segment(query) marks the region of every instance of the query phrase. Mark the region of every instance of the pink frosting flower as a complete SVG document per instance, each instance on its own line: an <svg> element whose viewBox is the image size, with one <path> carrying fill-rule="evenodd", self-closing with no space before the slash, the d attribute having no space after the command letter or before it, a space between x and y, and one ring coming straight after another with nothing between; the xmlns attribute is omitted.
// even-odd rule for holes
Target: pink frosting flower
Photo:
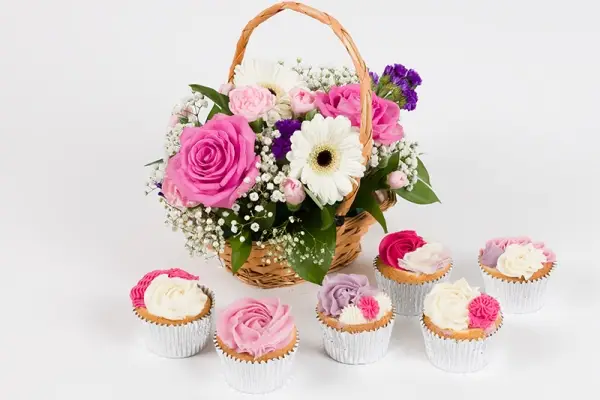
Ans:
<svg viewBox="0 0 600 400"><path fill-rule="evenodd" d="M362 315L368 320L375 320L380 310L380 307L378 302L374 297L370 296L365 296L360 298L358 302L358 307L361 311Z"/></svg>
<svg viewBox="0 0 600 400"><path fill-rule="evenodd" d="M261 159L254 152L255 135L245 118L238 116L226 116L218 113L202 127L188 127L184 128L180 138L181 148L179 152L168 161L166 172L179 192L187 201L200 203L206 206L215 207L231 208L236 199L249 190L254 184L259 171L256 165Z"/></svg>
<svg viewBox="0 0 600 400"><path fill-rule="evenodd" d="M398 269L405 270L399 266L399 259L403 259L406 253L412 252L426 244L425 240L414 231L409 230L408 230L387 234L382 240L379 246L379 256L381 261L385 264Z"/></svg>
<svg viewBox="0 0 600 400"><path fill-rule="evenodd" d="M197 206L199 203L191 201L182 195L168 175L166 173L163 179L161 191L164 196L166 201L172 206L178 208L189 208Z"/></svg>
<svg viewBox="0 0 600 400"><path fill-rule="evenodd" d="M236 115L240 115L246 118L250 123L265 115L265 113L273 108L275 104L276 98L269 90L263 87L255 86L245 86L233 89L229 93L229 107L232 113Z"/></svg>
<svg viewBox="0 0 600 400"><path fill-rule="evenodd" d="M291 106L293 113L297 115L306 113L314 109L315 109L315 94L305 89L301 88L293 88L289 93L291 100Z"/></svg>
<svg viewBox="0 0 600 400"><path fill-rule="evenodd" d="M224 95L228 95L230 92L234 87L235 86L231 83L225 83L220 86L218 92Z"/></svg>
<svg viewBox="0 0 600 400"><path fill-rule="evenodd" d="M305 199L306 195L304 188L301 182L296 179L289 177L284 179L281 185L287 203L294 205L298 205L302 203Z"/></svg>
<svg viewBox="0 0 600 400"><path fill-rule="evenodd" d="M247 353L258 359L263 355L283 348L289 344L292 339L295 329L294 320L290 312L290 307L281 304L278 298L268 298L260 300L245 298L236 301L228 307L221 315L217 323L217 336L226 346L239 353Z"/></svg>
<svg viewBox="0 0 600 400"><path fill-rule="evenodd" d="M544 255L546 256L546 261L550 263L552 263L556 262L556 256L554 252L546 246L544 242L533 242L533 246L538 249L542 250Z"/></svg>
<svg viewBox="0 0 600 400"><path fill-rule="evenodd" d="M328 93L321 92L317 93L315 102L320 112L325 116L335 117L342 114L350 119L352 126L359 127L361 118L360 87L358 83L342 86L333 86ZM388 145L401 140L404 134L402 126L398 124L400 113L400 109L398 105L391 101L380 98L373 94L372 99L373 114L372 116L373 138L376 143Z"/></svg>
<svg viewBox="0 0 600 400"><path fill-rule="evenodd" d="M191 274L179 268L171 268L173 269L161 270L155 270L145 274L135 286L130 290L130 298L134 308L145 307L144 298L144 293L150 284L157 276L165 274L172 278L176 277L188 280L198 280L199 277Z"/></svg>
<svg viewBox="0 0 600 400"><path fill-rule="evenodd" d="M477 328L485 330L491 327L495 322L500 311L500 306L498 301L494 298L486 294L481 294L470 302L468 306L469 316L469 328Z"/></svg>
<svg viewBox="0 0 600 400"><path fill-rule="evenodd" d="M404 187L408 185L408 180L407 176L404 172L400 171L392 171L387 177L387 182L391 189L399 189Z"/></svg>

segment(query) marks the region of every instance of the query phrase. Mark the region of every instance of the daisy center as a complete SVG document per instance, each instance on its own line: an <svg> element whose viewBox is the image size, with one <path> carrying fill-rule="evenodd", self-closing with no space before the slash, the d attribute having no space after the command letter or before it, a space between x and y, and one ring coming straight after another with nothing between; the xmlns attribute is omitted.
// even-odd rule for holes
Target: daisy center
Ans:
<svg viewBox="0 0 600 400"><path fill-rule="evenodd" d="M339 162L339 157L338 153L334 147L328 144L324 144L315 147L311 153L309 158L310 160L310 165L314 171L322 173L329 173L337 169Z"/></svg>
<svg viewBox="0 0 600 400"><path fill-rule="evenodd" d="M272 94L277 97L280 97L284 92L283 90L276 85L269 83L262 83L259 85L267 89Z"/></svg>

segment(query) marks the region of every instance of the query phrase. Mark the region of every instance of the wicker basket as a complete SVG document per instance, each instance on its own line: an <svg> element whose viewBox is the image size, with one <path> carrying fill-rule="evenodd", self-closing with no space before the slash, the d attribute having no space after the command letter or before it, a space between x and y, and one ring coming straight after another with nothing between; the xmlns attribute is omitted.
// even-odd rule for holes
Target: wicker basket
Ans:
<svg viewBox="0 0 600 400"><path fill-rule="evenodd" d="M281 2L266 9L249 22L244 29L237 44L236 50L229 73L229 82L233 80L235 67L242 62L248 41L254 29L263 22L285 9L289 9L311 17L329 26L340 40L347 50L353 62L360 84L361 112L360 140L363 147L363 156L366 164L371 153L372 145L372 100L371 82L368 70L351 37L336 19L325 13L300 3L292 2ZM251 253L244 265L236 273L237 277L248 284L264 288L272 288L293 285L304 281L286 264L273 263L264 265L260 260L271 250L268 246L264 248L253 245ZM345 218L343 225L337 227L336 248L329 272L338 270L346 266L356 258L361 250L360 241L374 220L370 214L363 212L353 217ZM336 211L338 215L344 216L349 211L359 186L355 185L352 192L346 196ZM231 271L231 248L227 245L224 253L220 255L226 267ZM395 203L395 197L388 197L380 203L381 210L386 210Z"/></svg>

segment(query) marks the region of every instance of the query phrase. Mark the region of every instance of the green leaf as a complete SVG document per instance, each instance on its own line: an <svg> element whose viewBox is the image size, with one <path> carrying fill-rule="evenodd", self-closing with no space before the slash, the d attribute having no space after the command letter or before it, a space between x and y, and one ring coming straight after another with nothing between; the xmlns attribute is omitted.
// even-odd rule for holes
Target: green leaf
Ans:
<svg viewBox="0 0 600 400"><path fill-rule="evenodd" d="M190 87L192 91L201 93L207 97L211 100L217 105L221 108L222 112L228 115L232 115L232 114L229 108L229 97L220 93L213 89L208 87L196 84L191 84Z"/></svg>
<svg viewBox="0 0 600 400"><path fill-rule="evenodd" d="M318 110L314 109L310 111L304 116L304 120L307 121L311 121L317 113L317 111Z"/></svg>
<svg viewBox="0 0 600 400"><path fill-rule="evenodd" d="M261 133L263 130L263 126L264 122L262 118L260 118L256 120L249 123L250 126L252 130L256 133Z"/></svg>
<svg viewBox="0 0 600 400"><path fill-rule="evenodd" d="M319 200L316 195L305 186L304 188L305 192L313 201L317 206L319 209L323 209L323 205Z"/></svg>
<svg viewBox="0 0 600 400"><path fill-rule="evenodd" d="M231 266L233 273L237 273L240 267L245 263L249 256L251 252L252 248L252 243L250 231L244 230L239 234L229 239L229 243L232 249ZM239 240L243 236L244 241Z"/></svg>
<svg viewBox="0 0 600 400"><path fill-rule="evenodd" d="M307 281L320 285L329 270L335 250L336 240L336 229L335 224L331 224L327 229L321 231L319 223L306 224L302 229L306 232L302 237L298 232L294 234L304 241L303 245L299 243L288 256L288 262L300 277ZM308 257L302 257L308 255Z"/></svg>
<svg viewBox="0 0 600 400"><path fill-rule="evenodd" d="M358 193L356 199L354 203L354 207L362 209L366 211L374 217L377 222L381 225L385 233L388 232L387 228L387 224L385 218L381 209L374 196L373 192L367 190Z"/></svg>
<svg viewBox="0 0 600 400"><path fill-rule="evenodd" d="M210 120L211 119L217 114L221 112L221 111L220 107L216 104L214 104L207 116L206 121Z"/></svg>
<svg viewBox="0 0 600 400"><path fill-rule="evenodd" d="M159 159L158 159L144 165L144 167L146 167L154 165L159 163L163 163L164 162L163 158Z"/></svg>
<svg viewBox="0 0 600 400"><path fill-rule="evenodd" d="M431 186L430 180L430 176L425 166L420 158L417 158L418 162L417 167L417 174L420 179L424 181L427 185Z"/></svg>
<svg viewBox="0 0 600 400"><path fill-rule="evenodd" d="M259 225L262 230L269 228L273 225L276 215L276 203L269 202L263 205L265 209L257 215L261 218L256 218L256 221ZM272 213L271 217L267 217L269 212Z"/></svg>
<svg viewBox="0 0 600 400"><path fill-rule="evenodd" d="M416 204L424 205L439 202L441 201L439 199L432 189L427 183L420 179L419 179L414 186L412 191L408 191L404 188L399 189L395 190L398 195L406 200Z"/></svg>
<svg viewBox="0 0 600 400"><path fill-rule="evenodd" d="M320 215L321 215L321 230L325 230L327 229L334 223L335 209L333 206L322 207Z"/></svg>

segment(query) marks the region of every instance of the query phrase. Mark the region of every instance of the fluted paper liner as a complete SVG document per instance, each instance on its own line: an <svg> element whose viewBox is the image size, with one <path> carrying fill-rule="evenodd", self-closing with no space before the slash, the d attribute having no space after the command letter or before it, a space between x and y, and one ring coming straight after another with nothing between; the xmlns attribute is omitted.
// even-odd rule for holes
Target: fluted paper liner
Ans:
<svg viewBox="0 0 600 400"><path fill-rule="evenodd" d="M493 276L488 273L480 266L486 292L490 295L498 300L504 313L520 314L521 313L531 313L537 311L543 307L545 300L549 277L551 276L556 267L556 263L554 263L548 274L535 280L522 282L506 281Z"/></svg>
<svg viewBox="0 0 600 400"><path fill-rule="evenodd" d="M134 309L134 313L145 327L145 342L148 349L152 352L160 356L170 358L183 358L192 356L200 352L206 345L210 337L215 305L215 295L211 290L204 286L200 285L200 287L209 297L211 301L211 305L207 314L201 318L182 325L171 325L161 324L144 319Z"/></svg>
<svg viewBox="0 0 600 400"><path fill-rule="evenodd" d="M331 358L341 363L354 365L361 364L367 364L375 362L383 358L387 352L394 324L395 318L394 312L392 312L392 316L389 322L385 325L381 327L370 331L356 332L345 332L331 327L326 324L317 317L317 319L322 329L323 343L325 351Z"/></svg>
<svg viewBox="0 0 600 400"><path fill-rule="evenodd" d="M397 314L405 316L417 316L421 314L423 309L424 298L432 289L435 284L442 282L447 281L453 268L453 261L447 272L442 276L435 280L430 281L417 284L412 284L397 282L384 276L377 267L377 257L373 262L375 273L376 282L379 289L386 293L390 296L393 305Z"/></svg>
<svg viewBox="0 0 600 400"><path fill-rule="evenodd" d="M224 371L225 380L231 387L241 392L252 394L259 394L271 392L285 385L291 375L293 362L299 345L299 335L296 331L296 342L293 348L289 352L282 356L264 361L247 361L238 359L231 355L223 351L218 342L216 332L214 335L213 342L222 364Z"/></svg>
<svg viewBox="0 0 600 400"><path fill-rule="evenodd" d="M497 339L497 334L503 323L504 317L495 331L485 338L466 340L459 340L451 338L442 337L430 330L425 324L421 315L420 324L424 339L426 354L430 362L439 369L449 372L460 373L476 372L484 368L490 362L490 349L494 344Z"/></svg>

